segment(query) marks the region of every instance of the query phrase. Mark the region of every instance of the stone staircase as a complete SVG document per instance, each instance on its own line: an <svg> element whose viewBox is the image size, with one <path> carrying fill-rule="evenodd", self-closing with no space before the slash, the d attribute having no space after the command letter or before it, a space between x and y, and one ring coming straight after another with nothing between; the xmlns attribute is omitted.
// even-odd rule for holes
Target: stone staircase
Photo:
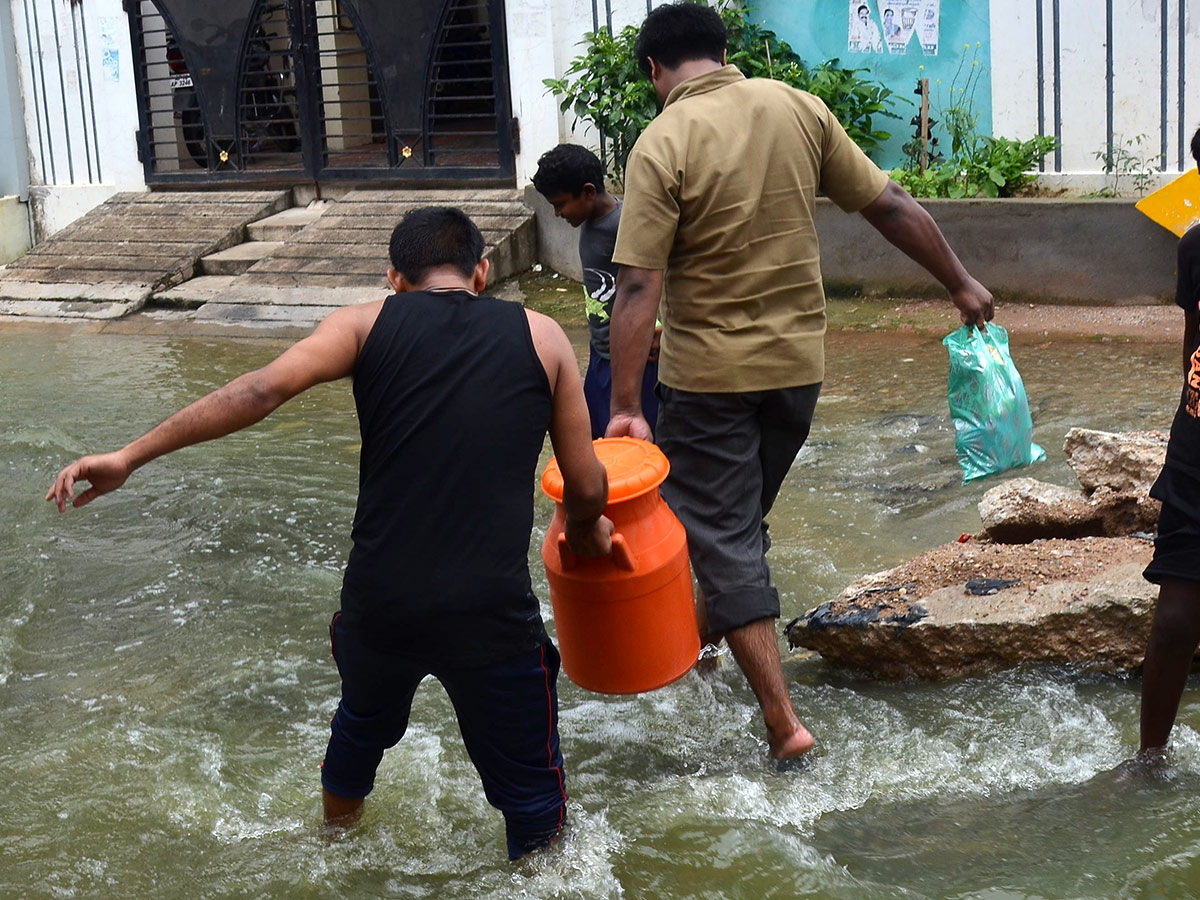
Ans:
<svg viewBox="0 0 1200 900"><path fill-rule="evenodd" d="M121 317L141 308L154 293L190 279L195 275L197 260L242 242L247 224L283 211L291 202L291 191L241 191L233 192L119 193L0 270L0 315L108 319Z"/></svg>
<svg viewBox="0 0 1200 900"><path fill-rule="evenodd" d="M292 192L267 195L257 192L177 193L121 195L39 246L34 262L52 287L30 288L9 272L0 272L0 315L79 316L106 318L125 315L145 305L187 310L196 321L239 324L310 326L339 306L377 298L387 294L388 243L392 229L406 210L428 205L459 206L481 227L491 265L491 284L523 270L535 261L537 242L534 215L515 189L407 190L352 189L334 200L313 200L305 206L291 206ZM139 237L134 280L97 284L86 280L89 275L123 270L93 268L95 259L124 258L133 237ZM150 208L155 202L174 212L175 229L156 219L148 224L128 215L132 207ZM87 259L74 261L70 269L47 268L46 260L67 259L81 234L93 241ZM54 281L58 271L69 272L71 281Z"/></svg>

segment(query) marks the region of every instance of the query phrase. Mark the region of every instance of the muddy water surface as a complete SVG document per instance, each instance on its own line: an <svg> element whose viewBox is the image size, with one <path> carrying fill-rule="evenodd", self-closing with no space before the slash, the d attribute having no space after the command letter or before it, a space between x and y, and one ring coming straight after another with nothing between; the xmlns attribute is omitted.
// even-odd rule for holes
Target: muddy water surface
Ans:
<svg viewBox="0 0 1200 900"><path fill-rule="evenodd" d="M338 689L325 629L336 602L356 488L357 430L347 385L321 386L247 432L152 463L118 493L61 517L40 499L58 467L80 452L117 446L191 399L279 352L276 342L0 333L0 580L0 764L8 780L0 805L0 897L115 897L1019 898L1195 897L1200 890L1200 680L1185 695L1168 779L1149 779L1124 765L1136 746L1139 680L1041 669L936 685L881 685L792 653L785 663L795 699L820 743L806 767L781 773L766 761L753 698L728 658L714 680L691 675L662 691L631 698L598 697L561 681L563 743L571 795L571 835L554 853L514 868L503 859L501 818L483 800L442 690L432 681L421 687L409 735L387 755L362 825L334 841L318 833L317 774ZM774 569L787 618L829 598L851 580L978 527L975 503L988 484L961 487L945 404L946 354L936 338L832 333L828 377L815 428L772 515ZM1049 459L1028 474L1071 485L1060 444L1072 424L1109 429L1167 427L1177 393L1178 350L1171 345L1022 340L1013 341ZM537 533L530 548L537 589L545 599ZM551 510L538 499L539 529Z"/></svg>

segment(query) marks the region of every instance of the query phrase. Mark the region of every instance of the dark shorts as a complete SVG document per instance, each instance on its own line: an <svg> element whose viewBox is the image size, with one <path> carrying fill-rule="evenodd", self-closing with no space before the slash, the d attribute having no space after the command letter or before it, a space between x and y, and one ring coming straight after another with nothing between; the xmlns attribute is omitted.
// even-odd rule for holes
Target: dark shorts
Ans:
<svg viewBox="0 0 1200 900"><path fill-rule="evenodd" d="M584 391L591 422L593 439L604 437L610 417L612 384L611 379L611 361L592 351L584 381ZM651 362L646 365L643 381L641 401L643 413L653 433L656 425L658 401L655 391L658 381L658 362Z"/></svg>
<svg viewBox="0 0 1200 900"><path fill-rule="evenodd" d="M1170 503L1164 502L1160 515L1157 535L1154 542L1154 554L1151 562L1143 574L1146 579L1158 585L1165 578L1176 578L1200 582L1200 523Z"/></svg>
<svg viewBox="0 0 1200 900"><path fill-rule="evenodd" d="M504 814L509 855L513 860L552 841L565 824L566 796L559 739L556 684L560 659L551 642L498 664L474 668L442 667L371 649L335 617L330 627L333 654L342 679L342 699L331 722L331 735L322 769L322 784L331 794L352 798L365 797L373 788L375 773L385 749L397 744L406 731L415 690L425 675L433 675L443 685L453 704L466 748L480 776L488 802Z"/></svg>
<svg viewBox="0 0 1200 900"><path fill-rule="evenodd" d="M662 488L664 498L686 528L692 569L706 600L710 634L715 636L761 619L779 617L779 596L773 585L765 554L770 545L765 517L770 510L783 481L809 433L821 384L758 392L718 394L685 392L661 385L657 441L670 463L670 472Z"/></svg>

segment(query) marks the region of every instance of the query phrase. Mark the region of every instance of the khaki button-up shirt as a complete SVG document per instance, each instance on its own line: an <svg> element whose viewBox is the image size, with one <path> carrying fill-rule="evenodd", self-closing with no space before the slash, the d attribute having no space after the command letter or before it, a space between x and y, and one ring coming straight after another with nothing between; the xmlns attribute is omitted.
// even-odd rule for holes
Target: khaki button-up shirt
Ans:
<svg viewBox="0 0 1200 900"><path fill-rule="evenodd" d="M659 381L680 390L711 392L755 391L817 383L824 378L825 303L814 220L816 196L820 191L848 212L858 211L877 198L887 185L887 176L855 145L821 99L773 80L744 78L735 66L729 65L678 84L633 148L627 164L623 213L613 259L619 264L665 271L665 291L660 314L663 325Z"/></svg>

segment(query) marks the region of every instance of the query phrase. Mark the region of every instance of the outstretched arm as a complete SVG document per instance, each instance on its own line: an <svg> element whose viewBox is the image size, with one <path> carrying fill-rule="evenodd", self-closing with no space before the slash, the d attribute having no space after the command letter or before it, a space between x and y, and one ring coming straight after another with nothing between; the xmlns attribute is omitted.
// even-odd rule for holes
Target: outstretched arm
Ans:
<svg viewBox="0 0 1200 900"><path fill-rule="evenodd" d="M646 363L651 354L656 335L655 321L662 292L664 276L662 270L636 268L622 265L617 280L617 293L610 324L610 345L612 380L611 414L606 436L630 436L647 440L652 440L651 430L643 415L641 407L641 393Z"/></svg>
<svg viewBox="0 0 1200 900"><path fill-rule="evenodd" d="M577 361L568 338L556 322L538 313L526 310L536 349L548 376L553 396L553 403L549 433L557 462L564 479L563 507L566 521L564 530L570 550L585 556L603 556L611 551L612 522L603 516L608 494L607 472L594 453L591 438L591 426Z"/></svg>
<svg viewBox="0 0 1200 900"><path fill-rule="evenodd" d="M947 290L964 324L975 324L983 328L993 317L993 298L989 291L970 276L946 241L935 221L900 185L891 180L877 199L861 210L863 217L891 243L931 273Z"/></svg>
<svg viewBox="0 0 1200 900"><path fill-rule="evenodd" d="M258 422L290 398L316 384L351 375L362 341L377 315L380 303L343 308L330 315L307 337L295 344L268 365L239 377L179 411L121 449L110 453L84 456L62 469L45 497L64 511L69 500L77 508L121 486L132 472L153 459L183 447L224 436ZM91 486L77 497L73 494L76 481L88 481Z"/></svg>

